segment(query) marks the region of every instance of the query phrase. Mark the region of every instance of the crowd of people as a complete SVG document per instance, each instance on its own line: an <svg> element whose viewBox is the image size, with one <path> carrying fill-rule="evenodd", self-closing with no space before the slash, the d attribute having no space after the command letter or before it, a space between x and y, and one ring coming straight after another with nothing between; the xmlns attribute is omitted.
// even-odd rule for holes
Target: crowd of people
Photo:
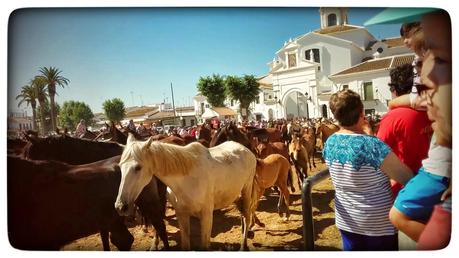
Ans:
<svg viewBox="0 0 459 258"><path fill-rule="evenodd" d="M451 24L449 14L441 9L423 14L422 22L408 22L401 27L401 35L407 47L411 48L416 54L413 65L397 67L390 72L391 80L388 86L394 98L389 105L391 109L382 119L377 137L367 135L364 130L366 124L361 97L356 93L348 89L332 94L330 101L330 108L341 129L326 141L323 154L335 188L336 225L340 231L343 242L343 250L399 250L399 235L404 234L417 243L417 249L430 250L445 248L450 241L451 227L452 118L451 113L452 106L451 83Z"/></svg>

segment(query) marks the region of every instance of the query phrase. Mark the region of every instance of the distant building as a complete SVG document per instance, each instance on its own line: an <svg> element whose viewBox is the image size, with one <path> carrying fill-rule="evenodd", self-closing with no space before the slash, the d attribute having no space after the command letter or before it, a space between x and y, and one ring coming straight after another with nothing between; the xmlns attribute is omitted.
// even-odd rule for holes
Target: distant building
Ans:
<svg viewBox="0 0 459 258"><path fill-rule="evenodd" d="M32 130L37 130L37 129L33 127L33 121L32 117L28 116L26 112L10 112L8 115L7 127L7 131L8 137L14 137L18 135L21 131Z"/></svg>
<svg viewBox="0 0 459 258"><path fill-rule="evenodd" d="M273 60L268 63L269 73L266 77L270 76L274 98L278 103L272 114L276 118L309 117L327 117L331 114L328 105L330 95L338 90L345 81L341 73L352 67L373 63L373 60L387 58L391 60L393 56L408 54L410 50L404 46L401 38L394 38L377 40L366 28L348 24L348 15L347 8L335 8L325 7L319 9L321 23L321 27L316 30L286 41L281 49L277 51ZM369 77L358 79L372 81L373 87L366 86L367 96L369 96L371 91L374 98L382 97L379 101L384 105L388 97L380 94L376 89L382 89L384 81L387 85L388 71L377 75L379 79L370 78L373 73L369 73ZM360 85L368 85L367 81L359 81ZM383 108L378 106L375 110L383 111ZM264 111L254 111L262 113Z"/></svg>
<svg viewBox="0 0 459 258"><path fill-rule="evenodd" d="M352 89L361 95L366 113L377 113L381 114L387 112L387 104L391 97L387 84L390 79L389 75L390 69L413 60L413 55L409 49L405 47L401 38L397 37L378 40L364 27L348 24L348 8L323 7L319 9L321 24L320 28L284 42L283 46L277 51L272 61L268 63L269 73L257 79L261 91L255 102L250 105L250 111L249 120L268 120L273 119L301 117L311 118L332 116L328 103L331 95L335 92L344 88ZM211 107L203 95L196 95L193 100L197 119L202 122L202 115ZM238 113L238 120L242 119L239 113L239 103L226 99L225 105Z"/></svg>

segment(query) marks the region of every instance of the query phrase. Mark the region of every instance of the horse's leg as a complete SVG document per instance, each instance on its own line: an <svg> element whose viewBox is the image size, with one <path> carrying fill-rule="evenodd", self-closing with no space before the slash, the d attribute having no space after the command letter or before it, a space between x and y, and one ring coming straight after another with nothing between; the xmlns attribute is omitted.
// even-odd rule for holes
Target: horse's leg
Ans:
<svg viewBox="0 0 459 258"><path fill-rule="evenodd" d="M284 183L280 183L279 187L282 194L282 198L286 207L286 219L284 220L288 220L289 216L290 218L289 205L290 201L289 200L290 194L288 190L287 185ZM278 206L282 205L281 204L281 198L279 198L279 202Z"/></svg>
<svg viewBox="0 0 459 258"><path fill-rule="evenodd" d="M281 210L282 201L283 199L283 194L281 190L279 193L279 198L277 206L279 216L282 217L282 213L283 214Z"/></svg>
<svg viewBox="0 0 459 258"><path fill-rule="evenodd" d="M265 224L260 221L258 217L257 217L255 212L253 212L253 221L249 227L250 230L252 228L254 224L256 224L261 227L265 227Z"/></svg>
<svg viewBox="0 0 459 258"><path fill-rule="evenodd" d="M242 196L242 211L241 209L242 217L242 223L241 227L242 233L242 237L240 250L249 250L247 243L247 239L249 231L249 227L252 223L252 216L256 209L257 204L258 200L257 188L254 181L253 183L248 184L243 188L241 196ZM251 239L253 236L253 232L251 232Z"/></svg>
<svg viewBox="0 0 459 258"><path fill-rule="evenodd" d="M105 251L110 251L109 240L109 233L107 229L102 229L101 231L100 229L100 234L102 242L104 252Z"/></svg>
<svg viewBox="0 0 459 258"><path fill-rule="evenodd" d="M179 211L176 210L176 215L179 223L181 239L181 247L182 251L190 250L190 218L189 214Z"/></svg>
<svg viewBox="0 0 459 258"><path fill-rule="evenodd" d="M212 227L213 219L213 207L211 206L212 207L207 207L201 211L201 218L200 222L201 228L201 250L209 250L210 246L210 240Z"/></svg>

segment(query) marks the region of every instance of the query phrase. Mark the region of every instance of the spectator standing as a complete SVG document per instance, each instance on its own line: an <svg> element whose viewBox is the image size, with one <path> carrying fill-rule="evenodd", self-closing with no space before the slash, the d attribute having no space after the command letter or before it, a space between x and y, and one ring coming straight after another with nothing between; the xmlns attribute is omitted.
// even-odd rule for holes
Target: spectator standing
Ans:
<svg viewBox="0 0 459 258"><path fill-rule="evenodd" d="M340 130L328 138L325 144L323 154L331 176L335 191L336 225L340 231L343 242L343 250L398 250L398 241L397 232L387 216L393 202L392 194L390 188L389 177L404 185L412 177L412 173L408 167L401 162L385 143L375 137L366 135L363 130L365 122L363 104L359 95L347 89L333 94L330 99L330 108L334 116L339 122Z"/></svg>
<svg viewBox="0 0 459 258"><path fill-rule="evenodd" d="M389 111L381 120L378 132L377 137L387 144L402 162L408 166L415 173L420 169L422 160L426 158L429 147L430 140L432 132L429 119L426 112L414 110L408 107L399 107ZM393 98L410 93L412 88L414 75L412 67L409 63L392 69L390 73L391 80L389 86ZM391 179L391 189L395 197L403 186Z"/></svg>
<svg viewBox="0 0 459 258"><path fill-rule="evenodd" d="M86 130L87 129L86 124L84 119L81 119L76 128L75 135L75 137L80 138L85 134Z"/></svg>

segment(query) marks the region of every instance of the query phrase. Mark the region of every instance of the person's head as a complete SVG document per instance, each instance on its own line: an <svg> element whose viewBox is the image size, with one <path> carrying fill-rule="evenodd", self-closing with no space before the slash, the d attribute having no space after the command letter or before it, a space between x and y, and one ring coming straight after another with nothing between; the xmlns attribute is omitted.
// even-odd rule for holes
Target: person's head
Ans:
<svg viewBox="0 0 459 258"><path fill-rule="evenodd" d="M418 93L427 99L428 116L434 123L432 124L437 140L438 144L451 147L452 143L452 60L451 37L451 22L448 12L441 10L424 15L422 19L422 25L424 32L426 52L424 56L423 64L421 72L421 89L418 89Z"/></svg>
<svg viewBox="0 0 459 258"><path fill-rule="evenodd" d="M335 93L331 97L329 103L330 108L335 118L341 126L352 126L358 124L359 120L363 115L363 104L360 95L349 89L345 89Z"/></svg>
<svg viewBox="0 0 459 258"><path fill-rule="evenodd" d="M413 85L413 68L411 64L403 64L405 65L401 65L394 68L390 71L390 79L389 88L394 97L395 97L410 93Z"/></svg>
<svg viewBox="0 0 459 258"><path fill-rule="evenodd" d="M405 23L401 26L400 30L400 34L406 47L412 49L411 41L414 34L421 30L420 22L412 22L410 23Z"/></svg>
<svg viewBox="0 0 459 258"><path fill-rule="evenodd" d="M85 124L85 120L83 118L82 120L81 118L80 123L84 125Z"/></svg>

